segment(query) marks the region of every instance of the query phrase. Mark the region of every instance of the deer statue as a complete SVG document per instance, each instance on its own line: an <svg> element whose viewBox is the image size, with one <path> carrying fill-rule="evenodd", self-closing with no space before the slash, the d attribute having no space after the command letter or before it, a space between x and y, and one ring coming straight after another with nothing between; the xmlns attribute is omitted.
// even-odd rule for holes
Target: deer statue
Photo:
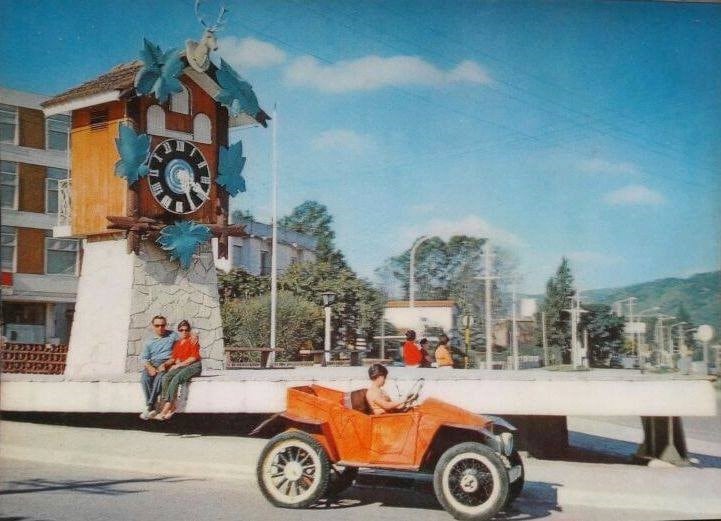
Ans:
<svg viewBox="0 0 721 521"><path fill-rule="evenodd" d="M186 57L189 65L195 70L199 72L205 72L210 65L210 52L218 49L217 40L215 34L222 26L225 22L224 18L228 11L223 5L220 9L220 12L215 23L209 26L206 23L199 12L201 0L195 0L195 13L197 18L205 29L199 43L192 40L186 40Z"/></svg>

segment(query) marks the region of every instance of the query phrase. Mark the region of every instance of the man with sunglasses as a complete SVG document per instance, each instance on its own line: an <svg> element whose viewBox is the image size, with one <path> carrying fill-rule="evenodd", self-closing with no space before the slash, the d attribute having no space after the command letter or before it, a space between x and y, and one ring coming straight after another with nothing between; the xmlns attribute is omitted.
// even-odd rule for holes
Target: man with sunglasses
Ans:
<svg viewBox="0 0 721 521"><path fill-rule="evenodd" d="M176 332L167 330L167 319L161 315L155 315L151 322L153 328L154 336L146 341L140 358L144 366L141 377L141 382L146 402L146 407L140 415L141 419L146 420L156 415L155 405L162 388L162 380L167 367L167 362L171 357L173 344L179 337Z"/></svg>

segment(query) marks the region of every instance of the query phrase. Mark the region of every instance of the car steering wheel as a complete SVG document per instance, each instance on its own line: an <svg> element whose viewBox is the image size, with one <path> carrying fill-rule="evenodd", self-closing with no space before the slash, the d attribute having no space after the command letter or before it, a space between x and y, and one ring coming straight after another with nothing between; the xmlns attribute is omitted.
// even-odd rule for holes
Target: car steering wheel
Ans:
<svg viewBox="0 0 721 521"><path fill-rule="evenodd" d="M407 411L413 407L417 401L420 393L423 388L425 379L421 377L417 380L414 383L408 392L402 404L401 405L401 409L403 412Z"/></svg>

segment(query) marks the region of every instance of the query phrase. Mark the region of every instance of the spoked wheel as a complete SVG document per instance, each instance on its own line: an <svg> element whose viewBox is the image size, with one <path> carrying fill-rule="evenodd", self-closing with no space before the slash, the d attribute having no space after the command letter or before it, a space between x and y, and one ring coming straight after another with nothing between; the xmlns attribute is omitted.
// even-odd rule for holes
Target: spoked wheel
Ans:
<svg viewBox="0 0 721 521"><path fill-rule="evenodd" d="M434 474L434 489L438 500L445 509L457 519L478 521L489 519L503 507L508 495L509 485L507 470L498 455L492 450L481 443L467 442L452 447L443 454L437 463Z"/></svg>
<svg viewBox="0 0 721 521"><path fill-rule="evenodd" d="M332 465L329 482L327 489L327 496L332 497L341 493L352 485L358 474L358 467Z"/></svg>
<svg viewBox="0 0 721 521"><path fill-rule="evenodd" d="M265 497L275 506L287 508L304 508L318 501L326 493L330 475L330 463L323 447L314 439L306 433L298 431L286 431L271 439L261 453L257 468L257 477L260 488Z"/></svg>

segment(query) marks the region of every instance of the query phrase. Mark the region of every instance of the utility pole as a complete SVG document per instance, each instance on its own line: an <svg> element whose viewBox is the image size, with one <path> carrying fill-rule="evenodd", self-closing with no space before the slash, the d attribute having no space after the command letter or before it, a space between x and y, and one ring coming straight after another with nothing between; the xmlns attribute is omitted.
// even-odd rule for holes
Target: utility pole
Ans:
<svg viewBox="0 0 721 521"><path fill-rule="evenodd" d="M278 191L278 168L277 145L277 128L278 124L277 113L277 107L274 106L273 114L272 135L272 228L271 251L271 303L270 348L274 350L270 352L266 363L266 367L271 367L275 360L277 321L277 219L278 207L277 209Z"/></svg>
<svg viewBox="0 0 721 521"><path fill-rule="evenodd" d="M580 366L581 364L577 335L577 331L580 314L587 312L587 311L580 308L580 299L577 294L568 298L571 298L571 305L570 309L563 310L571 314L571 363L574 369Z"/></svg>
<svg viewBox="0 0 721 521"><path fill-rule="evenodd" d="M512 289L512 348L514 364L514 369L519 370L518 335L517 332L516 304L516 282L514 278Z"/></svg>
<svg viewBox="0 0 721 521"><path fill-rule="evenodd" d="M546 321L545 312L541 312L542 330L542 341L543 345L544 363L544 367L547 367L549 364L549 359L547 339L546 325Z"/></svg>
<svg viewBox="0 0 721 521"><path fill-rule="evenodd" d="M484 265L483 276L479 278L485 281L485 313L486 345L486 369L492 368L493 325L492 320L492 315L491 280L498 278L492 275L493 253L490 245L490 241L486 240L483 250L484 260Z"/></svg>

